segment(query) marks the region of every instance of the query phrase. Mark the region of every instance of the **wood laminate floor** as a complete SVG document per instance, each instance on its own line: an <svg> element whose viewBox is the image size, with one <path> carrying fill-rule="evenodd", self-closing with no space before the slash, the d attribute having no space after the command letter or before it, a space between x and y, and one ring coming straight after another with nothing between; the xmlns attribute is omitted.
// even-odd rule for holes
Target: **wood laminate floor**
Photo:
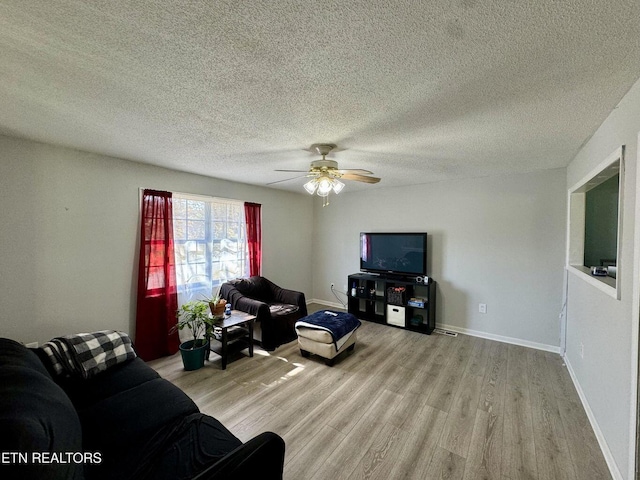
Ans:
<svg viewBox="0 0 640 480"><path fill-rule="evenodd" d="M262 431L274 431L286 439L285 480L391 479L602 480L611 478L593 431L560 355L463 335L452 337L435 334L429 336L363 321L354 351L340 358L333 367L327 367L320 357L302 358L295 341L269 353L257 348L253 359L242 355L223 371L215 353L202 370L184 372L179 354L151 362L151 366L190 395L203 412L213 415L244 442Z"/></svg>

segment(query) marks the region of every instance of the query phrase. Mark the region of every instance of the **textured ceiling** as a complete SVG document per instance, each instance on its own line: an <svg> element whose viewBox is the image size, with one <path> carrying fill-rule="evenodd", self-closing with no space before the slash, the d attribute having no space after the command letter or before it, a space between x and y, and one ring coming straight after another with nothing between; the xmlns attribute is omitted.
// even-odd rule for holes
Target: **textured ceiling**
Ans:
<svg viewBox="0 0 640 480"><path fill-rule="evenodd" d="M640 76L640 2L616 0L539 0L329 1L227 1L205 2L166 0L144 1L0 0L0 133L56 144L215 177L262 185L292 176L274 169L306 169L317 156L307 150L313 142L336 142L341 150L331 156L344 168L365 168L383 178L378 185L349 184L347 189L374 188L565 166ZM301 191L302 179L273 186Z"/></svg>

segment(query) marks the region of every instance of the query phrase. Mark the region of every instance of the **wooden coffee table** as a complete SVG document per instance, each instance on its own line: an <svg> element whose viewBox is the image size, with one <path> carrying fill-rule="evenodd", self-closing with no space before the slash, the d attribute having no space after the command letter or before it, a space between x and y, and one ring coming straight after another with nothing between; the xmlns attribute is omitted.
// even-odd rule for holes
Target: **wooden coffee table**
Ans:
<svg viewBox="0 0 640 480"><path fill-rule="evenodd" d="M210 350L221 356L221 365L223 370L226 369L229 355L248 347L250 357L253 357L254 348L253 333L253 326L256 316L240 311L232 310L230 316L226 316L215 323L215 326L221 328L221 337L219 340L214 337L210 338L211 342Z"/></svg>

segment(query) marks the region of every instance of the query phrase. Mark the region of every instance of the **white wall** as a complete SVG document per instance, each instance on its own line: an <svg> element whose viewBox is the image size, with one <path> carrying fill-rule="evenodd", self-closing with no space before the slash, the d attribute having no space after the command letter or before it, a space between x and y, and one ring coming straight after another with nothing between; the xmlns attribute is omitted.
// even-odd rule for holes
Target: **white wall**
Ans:
<svg viewBox="0 0 640 480"><path fill-rule="evenodd" d="M436 324L465 331L559 352L560 338L559 314L562 308L563 270L565 245L566 173L563 168L527 174L440 182L401 188L382 188L349 193L349 186L338 196L331 196L331 204L324 209L316 199L314 213L316 224L314 239L314 298L329 302L338 302L329 290L331 282L343 290L348 274L359 271L359 232L364 231L428 231L429 274L438 282ZM478 303L487 303L487 314L478 313Z"/></svg>
<svg viewBox="0 0 640 480"><path fill-rule="evenodd" d="M639 258L634 258L634 236L636 212L637 137L640 130L640 81L635 84L594 135L578 153L567 169L567 189L572 186L591 171L620 145L626 144L622 250L619 256L619 273L622 286L620 301L610 297L571 273L568 278L567 317L567 362L590 413L610 466L618 478L633 478L633 436L635 420L635 402L637 331L638 318L633 313L634 269ZM584 359L579 356L580 343L584 344Z"/></svg>
<svg viewBox="0 0 640 480"><path fill-rule="evenodd" d="M295 287L310 296L312 282L308 275L311 265L312 202L306 196L185 173L0 135L0 303L2 307L0 335L22 341L45 341L57 335L101 329L119 329L134 333L137 277L140 187L200 194L257 202L263 204L263 275L284 286Z"/></svg>

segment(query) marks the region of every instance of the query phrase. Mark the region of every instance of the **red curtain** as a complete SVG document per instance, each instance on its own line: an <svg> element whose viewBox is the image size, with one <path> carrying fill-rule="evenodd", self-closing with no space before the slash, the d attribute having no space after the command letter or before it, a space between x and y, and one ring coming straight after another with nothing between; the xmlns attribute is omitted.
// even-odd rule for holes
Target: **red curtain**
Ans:
<svg viewBox="0 0 640 480"><path fill-rule="evenodd" d="M252 276L261 274L261 204L245 202L244 206L249 257L249 273Z"/></svg>
<svg viewBox="0 0 640 480"><path fill-rule="evenodd" d="M179 339L177 332L169 334L170 329L176 324L177 296L173 238L172 211L172 193L144 189L142 205L139 270L135 344L138 355L146 361L175 353L178 349Z"/></svg>

